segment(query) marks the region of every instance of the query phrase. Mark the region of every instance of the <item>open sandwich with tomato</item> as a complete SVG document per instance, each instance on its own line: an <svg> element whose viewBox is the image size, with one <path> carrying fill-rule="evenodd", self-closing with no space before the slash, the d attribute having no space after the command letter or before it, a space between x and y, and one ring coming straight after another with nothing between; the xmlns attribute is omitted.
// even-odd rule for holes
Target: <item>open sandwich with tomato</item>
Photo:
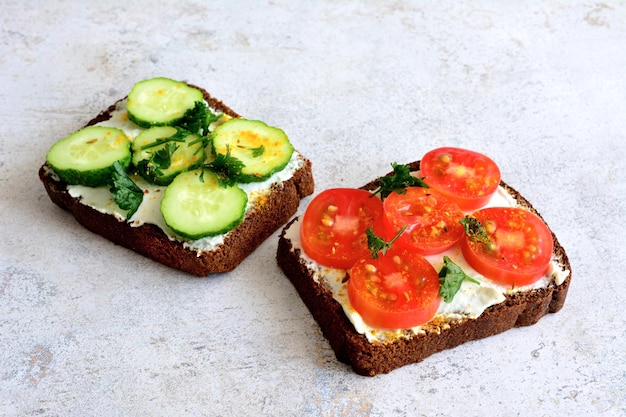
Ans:
<svg viewBox="0 0 626 417"><path fill-rule="evenodd" d="M232 270L267 238L282 226L295 214L302 198L313 193L314 183L310 161L295 150L284 131L260 121L245 119L200 87L163 77L158 77L137 82L125 98L119 100L87 123L85 127L54 143L46 154L46 161L39 170L39 176L52 202L72 213L78 222L88 229L114 242L170 267L199 276Z"/></svg>
<svg viewBox="0 0 626 417"><path fill-rule="evenodd" d="M405 165L392 163L393 171L359 189L341 188L324 190L313 198L303 215L291 221L280 234L277 261L316 320L339 360L352 366L356 373L370 376L389 372L399 367L418 362L435 353L474 340L497 334L514 327L532 325L545 315L559 311L563 306L571 278L571 270L566 253L540 215L524 197L501 180L498 165L485 155L464 149L445 147L430 151L419 161Z"/></svg>

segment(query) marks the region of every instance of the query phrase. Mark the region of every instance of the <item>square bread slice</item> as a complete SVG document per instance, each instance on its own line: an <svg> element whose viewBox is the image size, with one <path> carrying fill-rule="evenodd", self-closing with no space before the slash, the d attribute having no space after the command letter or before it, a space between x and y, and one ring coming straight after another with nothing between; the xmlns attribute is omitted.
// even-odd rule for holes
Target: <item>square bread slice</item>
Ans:
<svg viewBox="0 0 626 417"><path fill-rule="evenodd" d="M262 184L265 189L249 192L249 203L243 221L236 227L222 236L206 241L191 241L177 237L162 221L150 222L130 222L120 215L116 215L86 202L86 197L61 180L45 162L39 170L39 176L52 202L71 213L81 225L121 246L128 248L165 265L198 276L230 271L238 265L265 240L288 221L296 212L302 198L313 193L314 185L311 162L295 150L288 166ZM131 123L125 113L126 97L119 100L88 122L85 126L112 123L114 118L128 129L141 129ZM215 113L223 113L234 118L241 117L225 104L211 96L205 89L189 84L201 91L210 109Z"/></svg>
<svg viewBox="0 0 626 417"><path fill-rule="evenodd" d="M416 363L433 354L470 341L494 335L515 327L533 325L548 313L557 312L563 307L571 279L571 268L565 251L552 232L554 250L551 270L542 285L526 289L505 291L498 302L488 307L476 318L459 316L452 319L437 316L417 331L400 331L383 340L370 340L363 331L357 331L357 327L362 328L362 323L353 323L345 312L344 307L333 295L329 280L333 279L344 283L346 278L330 276L329 269L317 265L303 253L299 240L299 218L294 218L283 230L279 238L277 262L292 283L324 334L339 361L349 365L358 374L369 376L385 373L406 365ZM522 195L502 181L499 186L514 200L516 205L540 215ZM379 188L379 183L376 179L361 188L371 191ZM419 171L419 161L409 164L411 171Z"/></svg>

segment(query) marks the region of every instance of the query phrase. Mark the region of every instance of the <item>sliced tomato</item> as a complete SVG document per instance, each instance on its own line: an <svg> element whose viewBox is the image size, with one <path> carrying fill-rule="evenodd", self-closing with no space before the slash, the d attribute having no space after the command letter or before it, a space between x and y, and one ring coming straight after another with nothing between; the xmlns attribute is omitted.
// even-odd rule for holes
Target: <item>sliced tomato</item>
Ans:
<svg viewBox="0 0 626 417"><path fill-rule="evenodd" d="M480 153L459 148L449 147L442 147L428 152L422 159L420 163L420 171L424 181L433 189L443 194L458 205L463 210L469 211L477 209L485 205L496 191L501 179L500 171L496 163L488 157Z"/></svg>
<svg viewBox="0 0 626 417"><path fill-rule="evenodd" d="M394 244L424 255L430 255L440 253L456 244L464 236L464 230L460 222L464 215L460 208L445 197L429 188L417 187L409 187L404 194L393 192L385 199L383 204L387 231L386 235L387 239L391 239L399 233L402 228L406 226L405 232L394 242Z"/></svg>
<svg viewBox="0 0 626 417"><path fill-rule="evenodd" d="M348 293L351 304L367 324L377 327L394 329L414 327L426 323L434 317L441 301L439 294L439 279L438 274L431 264L422 256L408 250L393 247L384 254L379 255L378 260L367 257L358 260L349 272Z"/></svg>
<svg viewBox="0 0 626 417"><path fill-rule="evenodd" d="M462 252L466 260L475 270L491 280L501 283L516 286L521 286L531 284L545 275L550 262L553 250L553 242L551 232L545 223L537 215L521 208L515 208L494 207L478 210L472 215L482 224L491 241L489 245L484 243L473 241L467 235L461 242Z"/></svg>
<svg viewBox="0 0 626 417"><path fill-rule="evenodd" d="M381 200L365 190L346 188L327 189L319 194L312 200L304 213L300 231L301 241L305 253L318 263L335 268L348 269L353 265L356 260L369 254L365 230L371 226L377 235L382 235L384 228L382 213L383 209Z"/></svg>

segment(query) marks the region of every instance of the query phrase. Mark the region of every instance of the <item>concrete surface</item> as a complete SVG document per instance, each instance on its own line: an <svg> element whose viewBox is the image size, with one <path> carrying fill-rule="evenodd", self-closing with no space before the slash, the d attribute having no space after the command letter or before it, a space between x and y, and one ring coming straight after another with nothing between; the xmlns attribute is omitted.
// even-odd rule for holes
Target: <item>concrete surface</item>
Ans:
<svg viewBox="0 0 626 417"><path fill-rule="evenodd" d="M240 416L244 415L397 416L507 415L512 416L617 416L626 414L625 220L626 208L626 3L622 1L369 1L235 1L1 1L0 6L0 208L0 416ZM504 180L519 190L538 208L569 254L575 274L564 309L532 326L466 345L377 378L361 378L336 360L317 326L274 260L277 234L268 240L233 273L199 279L169 270L86 231L49 201L36 175L49 147L128 92L134 82L159 74L203 85L239 113L284 128L297 148L313 160L318 191L335 186L357 186L388 171L391 162L410 162L435 146L454 145L485 152L500 164Z"/></svg>

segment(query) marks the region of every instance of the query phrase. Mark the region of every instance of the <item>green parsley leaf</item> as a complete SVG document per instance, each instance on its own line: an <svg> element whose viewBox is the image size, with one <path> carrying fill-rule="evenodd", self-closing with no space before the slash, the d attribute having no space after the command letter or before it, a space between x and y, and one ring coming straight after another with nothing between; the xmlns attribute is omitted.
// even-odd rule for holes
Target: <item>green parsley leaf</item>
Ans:
<svg viewBox="0 0 626 417"><path fill-rule="evenodd" d="M383 176L378 179L380 186L372 195L380 194L381 199L385 198L394 191L404 195L407 187L415 186L428 188L428 185L421 179L412 175L409 166L400 164L394 162L391 164L394 171L392 175Z"/></svg>
<svg viewBox="0 0 626 417"><path fill-rule="evenodd" d="M214 121L215 116L204 102L196 101L192 109L189 109L176 124L177 125L193 133L204 135L208 134L208 128L211 122Z"/></svg>
<svg viewBox="0 0 626 417"><path fill-rule="evenodd" d="M206 114L205 124L206 128L203 132L205 135L208 134L208 129L210 125L211 124L219 120L223 115L222 113L214 113L209 110L207 110L207 116Z"/></svg>
<svg viewBox="0 0 626 417"><path fill-rule="evenodd" d="M374 232L372 227L370 226L366 231L368 246L370 253L372 259L377 259L379 253L386 254L387 250L389 250L394 242L398 239L405 230L407 226L405 226L399 231L397 235L387 242L383 239L377 236Z"/></svg>
<svg viewBox="0 0 626 417"><path fill-rule="evenodd" d="M190 132L182 128L178 128L176 132L172 135L168 137L164 138L159 138L152 142L144 145L139 149L145 150L165 144L163 143L178 142L183 143L188 135L189 136Z"/></svg>
<svg viewBox="0 0 626 417"><path fill-rule="evenodd" d="M188 146L191 147L199 143L201 143L201 144L196 151L196 153L199 153L203 151L203 149L209 145L211 141L211 137L210 135L208 136L200 136L199 138L189 142Z"/></svg>
<svg viewBox="0 0 626 417"><path fill-rule="evenodd" d="M117 160L114 164L114 171L112 174L112 185L110 189L116 204L123 210L128 210L127 215L127 219L130 219L137 210L143 199L143 190L137 186L134 182L128 175L124 169Z"/></svg>
<svg viewBox="0 0 626 417"><path fill-rule="evenodd" d="M156 179L163 174L162 170L167 169L171 166L171 158L174 153L179 147L173 142L167 142L164 147L152 153L149 159L140 161L137 167L140 171L145 173L148 178Z"/></svg>
<svg viewBox="0 0 626 417"><path fill-rule="evenodd" d="M479 220L474 217L468 215L459 221L463 226L466 234L472 242L478 242L482 243L491 251L495 250L495 243Z"/></svg>
<svg viewBox="0 0 626 417"><path fill-rule="evenodd" d="M222 186L231 186L237 183L239 175L240 176L245 165L241 160L231 156L229 147L227 146L227 154L217 154L214 160L204 165L204 167L209 169L216 173L219 181Z"/></svg>
<svg viewBox="0 0 626 417"><path fill-rule="evenodd" d="M448 256L444 256L444 265L438 274L440 283L439 295L440 295L446 303L450 303L460 288L464 280L470 281L480 286L480 282L465 274L463 270L451 260Z"/></svg>
<svg viewBox="0 0 626 417"><path fill-rule="evenodd" d="M171 165L171 158L174 153L178 148L178 146L170 142L153 154L151 158L153 161L154 165L158 167L158 169L168 169Z"/></svg>
<svg viewBox="0 0 626 417"><path fill-rule="evenodd" d="M250 148L251 153L252 151L252 156L255 158L262 156L265 151L265 149L263 145L259 145L261 146L254 148Z"/></svg>

